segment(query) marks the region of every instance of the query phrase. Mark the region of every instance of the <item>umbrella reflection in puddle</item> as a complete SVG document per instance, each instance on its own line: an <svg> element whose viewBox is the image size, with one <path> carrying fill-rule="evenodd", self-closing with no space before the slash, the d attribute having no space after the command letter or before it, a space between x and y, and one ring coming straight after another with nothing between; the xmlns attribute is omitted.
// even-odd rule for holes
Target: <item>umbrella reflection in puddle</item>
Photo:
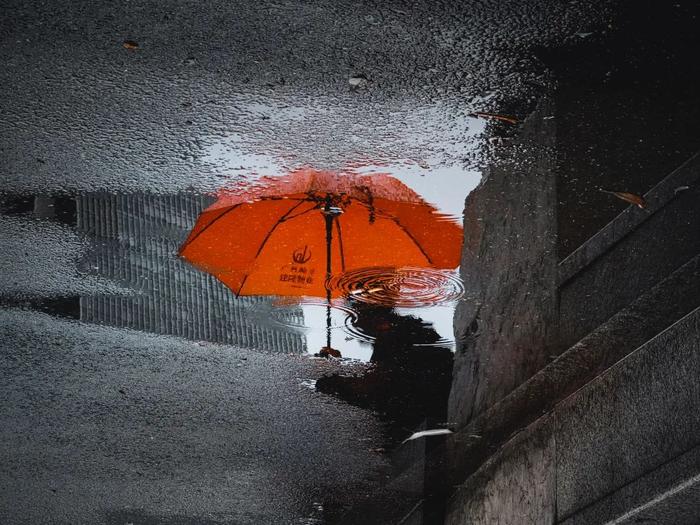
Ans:
<svg viewBox="0 0 700 525"><path fill-rule="evenodd" d="M326 344L318 355L340 357L340 352L331 346L332 308L335 298L349 298L350 303L363 302L390 307L427 305L457 298L461 292L458 280L442 270L454 269L459 263L462 234L461 227L438 211L400 181L386 174L363 175L335 173L306 169L275 179L265 179L259 185L221 190L217 201L203 212L180 250L180 254L193 265L213 275L239 295L271 295L293 297L320 297L326 300Z"/></svg>

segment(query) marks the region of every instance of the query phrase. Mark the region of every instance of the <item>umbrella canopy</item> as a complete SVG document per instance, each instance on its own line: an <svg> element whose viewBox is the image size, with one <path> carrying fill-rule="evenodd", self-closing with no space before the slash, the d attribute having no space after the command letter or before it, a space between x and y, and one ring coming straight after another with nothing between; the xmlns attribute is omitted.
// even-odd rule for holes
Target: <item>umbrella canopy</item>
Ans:
<svg viewBox="0 0 700 525"><path fill-rule="evenodd" d="M279 179L265 179L253 188L220 191L216 202L202 213L179 253L196 267L214 275L238 295L268 295L329 297L341 295L341 291L329 290L326 283L331 276L368 267L386 267L455 268L459 264L462 239L462 228L427 203L403 183L388 175L340 174L314 170L299 170Z"/></svg>

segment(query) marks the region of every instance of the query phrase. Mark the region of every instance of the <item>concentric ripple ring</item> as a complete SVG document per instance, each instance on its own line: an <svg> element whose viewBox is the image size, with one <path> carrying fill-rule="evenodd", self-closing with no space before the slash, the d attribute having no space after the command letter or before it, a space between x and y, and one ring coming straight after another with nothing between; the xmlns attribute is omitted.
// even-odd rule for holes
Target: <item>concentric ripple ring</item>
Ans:
<svg viewBox="0 0 700 525"><path fill-rule="evenodd" d="M339 290L348 298L371 305L409 308L431 306L457 301L464 293L464 286L454 271L448 271L425 268L404 267L400 268L382 267L371 267L347 272L329 279L326 284L333 290Z"/></svg>

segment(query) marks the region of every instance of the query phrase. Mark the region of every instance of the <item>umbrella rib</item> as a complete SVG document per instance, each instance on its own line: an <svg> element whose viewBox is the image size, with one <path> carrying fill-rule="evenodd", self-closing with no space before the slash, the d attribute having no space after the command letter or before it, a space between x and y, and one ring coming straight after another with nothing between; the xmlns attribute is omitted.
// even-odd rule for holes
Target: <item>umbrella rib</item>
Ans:
<svg viewBox="0 0 700 525"><path fill-rule="evenodd" d="M414 236L410 233L408 229L401 224L398 219L394 217L390 217L393 222L403 230L405 234L409 237L418 248L426 259L432 266L433 262L421 245Z"/></svg>
<svg viewBox="0 0 700 525"><path fill-rule="evenodd" d="M211 221L191 239L186 242L179 250L181 252L188 246L195 241L198 237L212 226L216 222L223 217L237 208L244 203L239 203L230 208L227 209L222 213Z"/></svg>
<svg viewBox="0 0 700 525"><path fill-rule="evenodd" d="M341 267L342 271L346 271L345 270L344 249L343 248L342 236L340 224L339 217L336 217L335 223L338 236L339 247L340 251Z"/></svg>
<svg viewBox="0 0 700 525"><path fill-rule="evenodd" d="M272 234L281 223L285 222L290 214L305 202L307 202L306 200L302 200L296 204L277 220L270 230L266 235L258 249L256 253L255 258L259 256L262 250L270 238ZM242 290L246 282L249 275L250 274L246 273L241 284L235 296L239 297Z"/></svg>
<svg viewBox="0 0 700 525"><path fill-rule="evenodd" d="M275 196L261 196L263 197L258 197L257 200L264 201L276 201L280 200L299 201L308 201L312 200L306 197L305 198L297 197Z"/></svg>
<svg viewBox="0 0 700 525"><path fill-rule="evenodd" d="M316 205L314 205L314 207L308 209L295 215L289 216L284 220L288 221L301 216L305 214L318 209ZM304 202L314 202L309 200L308 200Z"/></svg>
<svg viewBox="0 0 700 525"><path fill-rule="evenodd" d="M285 214L278 219L270 230L266 235L256 253L255 257L257 258L268 241L272 234L280 224L288 219L289 215L306 201L300 201L286 212Z"/></svg>
<svg viewBox="0 0 700 525"><path fill-rule="evenodd" d="M184 250L187 246L193 242L203 233L217 221L243 204L246 202L242 202L234 205L226 210L214 219L207 224L197 235L190 240L185 243L180 249L180 251ZM310 199L303 199L297 198L287 199L268 197L264 197L259 200L283 200L298 201L300 205L303 202L308 202Z"/></svg>

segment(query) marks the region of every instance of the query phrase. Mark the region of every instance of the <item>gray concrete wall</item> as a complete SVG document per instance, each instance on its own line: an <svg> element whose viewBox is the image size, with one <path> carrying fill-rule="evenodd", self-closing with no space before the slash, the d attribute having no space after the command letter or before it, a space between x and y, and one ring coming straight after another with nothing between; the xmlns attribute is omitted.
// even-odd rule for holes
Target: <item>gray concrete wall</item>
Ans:
<svg viewBox="0 0 700 525"><path fill-rule="evenodd" d="M594 237L560 264L560 293L559 326L560 342L564 349L574 344L599 325L700 253L700 185L700 155L696 155L645 195L648 205L646 209L630 207L612 221Z"/></svg>
<svg viewBox="0 0 700 525"><path fill-rule="evenodd" d="M700 308L696 310L644 345L558 405L549 413L512 439L458 490L449 502L447 524L490 523L508 524L565 522L569 525L604 523L636 519L637 515L657 513L664 517L662 523L698 523L687 520L689 511L685 505L669 505L671 498L694 493L700 485L700 464L698 450L700 441ZM640 488L639 502L622 492L633 484Z"/></svg>
<svg viewBox="0 0 700 525"><path fill-rule="evenodd" d="M552 330L556 316L556 235L554 161L551 148L555 134L554 120L545 118L552 112L551 104L544 99L524 124L520 134L503 147L499 161L489 168L481 185L468 197L465 208L465 227L463 256L461 262L461 277L465 285L465 295L458 305L455 317L457 348L454 362L453 383L447 419L456 427L460 427L514 389L547 363L554 334Z"/></svg>
<svg viewBox="0 0 700 525"><path fill-rule="evenodd" d="M505 140L481 186L466 199L465 242L461 270L467 293L454 318L458 343L448 419L459 432L445 444L445 463L450 483L464 484L449 504L448 523L489 523L558 522L577 523L632 522L636 517L662 516L661 523L687 523L679 512L669 522L663 509L692 499L697 473L691 450L698 445L696 413L700 413L698 374L697 310L700 305L700 157L692 157L699 149L698 91L688 85L689 71L697 71L696 51L700 41L695 22L700 13L697 3L683 1L671 4L638 3L618 6L607 28L588 40L574 39L557 48L538 51L557 83L534 113L520 125L516 138ZM525 488L526 471L533 479L556 480L552 493L542 500L536 487ZM639 209L601 189L645 195L647 208ZM638 501L624 488L635 486L643 496ZM539 464L549 465L543 475ZM678 468L663 474L674 463Z"/></svg>
<svg viewBox="0 0 700 525"><path fill-rule="evenodd" d="M495 456L464 484L458 488L448 509L446 525L508 523L527 525L545 525L554 523L556 489L554 435L551 418L546 418L533 429L529 429L516 437L505 447L501 453Z"/></svg>
<svg viewBox="0 0 700 525"><path fill-rule="evenodd" d="M564 519L685 452L700 444L700 314L700 310L696 310L632 354L558 406L555 412L557 420L557 499L558 519Z"/></svg>

